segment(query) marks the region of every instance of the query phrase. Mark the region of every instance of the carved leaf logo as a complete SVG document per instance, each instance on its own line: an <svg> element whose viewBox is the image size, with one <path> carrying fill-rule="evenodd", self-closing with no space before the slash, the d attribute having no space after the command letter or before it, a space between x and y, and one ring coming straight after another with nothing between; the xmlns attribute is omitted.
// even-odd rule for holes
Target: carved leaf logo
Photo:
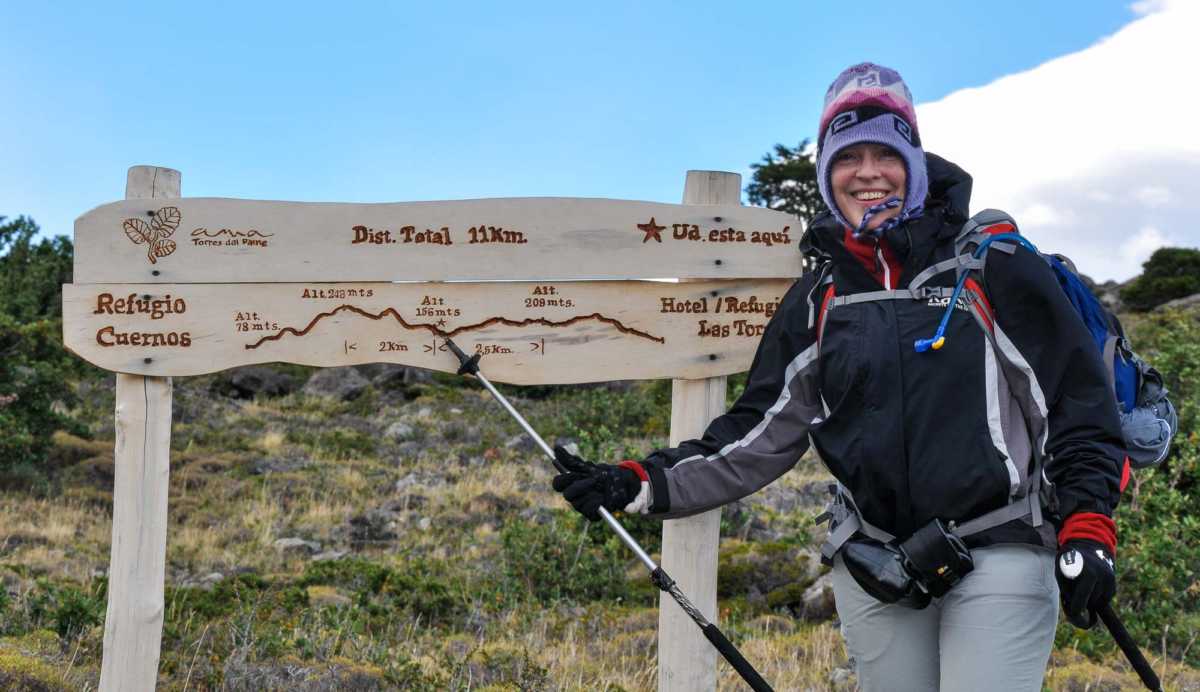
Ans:
<svg viewBox="0 0 1200 692"><path fill-rule="evenodd" d="M127 237L136 245L147 244L147 257L152 264L157 262L157 258L165 257L173 253L176 248L176 243L168 238L178 227L181 220L181 214L178 208L170 206L161 208L153 214L149 224L139 218L128 218L124 220L123 229Z"/></svg>

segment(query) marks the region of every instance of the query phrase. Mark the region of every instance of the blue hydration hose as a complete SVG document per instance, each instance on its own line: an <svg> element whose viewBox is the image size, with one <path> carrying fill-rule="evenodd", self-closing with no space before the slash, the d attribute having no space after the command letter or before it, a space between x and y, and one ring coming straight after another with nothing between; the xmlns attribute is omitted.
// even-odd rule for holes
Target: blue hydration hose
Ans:
<svg viewBox="0 0 1200 692"><path fill-rule="evenodd" d="M958 279L945 311L936 331L932 338L915 340L914 347L917 352L925 352L929 350L939 350L945 345L946 339L944 335L945 330L965 283L968 274L965 270ZM1035 246L1018 233L1004 233L989 236L983 240L973 254L974 259L981 258L989 245L993 242L999 240L1014 241L1035 253L1039 253Z"/></svg>

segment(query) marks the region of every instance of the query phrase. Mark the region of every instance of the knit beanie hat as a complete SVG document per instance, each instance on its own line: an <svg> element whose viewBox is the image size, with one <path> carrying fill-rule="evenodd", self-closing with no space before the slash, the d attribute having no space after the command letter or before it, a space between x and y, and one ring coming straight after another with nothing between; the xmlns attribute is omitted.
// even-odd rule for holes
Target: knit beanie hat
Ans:
<svg viewBox="0 0 1200 692"><path fill-rule="evenodd" d="M877 236L889 228L921 214L928 189L928 182L925 156L921 146L911 94L897 71L871 63L861 63L845 69L828 88L821 117L818 144L817 174L820 194L836 219L844 226L851 227L834 200L831 188L830 165L840 150L862 142L878 143L895 149L904 160L907 170L906 191L901 214L868 234ZM855 234L862 234L870 216L884 209L900 206L901 202L891 199L869 209Z"/></svg>

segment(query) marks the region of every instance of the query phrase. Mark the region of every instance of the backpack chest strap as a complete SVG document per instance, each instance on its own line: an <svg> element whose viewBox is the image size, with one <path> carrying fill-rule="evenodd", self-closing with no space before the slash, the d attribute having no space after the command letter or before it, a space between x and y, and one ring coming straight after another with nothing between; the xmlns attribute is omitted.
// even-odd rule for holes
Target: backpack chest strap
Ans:
<svg viewBox="0 0 1200 692"><path fill-rule="evenodd" d="M962 271L982 269L984 263L983 259L976 259L969 253L964 253L930 266L916 275L910 283L910 288L918 288L931 278L936 275L949 270Z"/></svg>
<svg viewBox="0 0 1200 692"><path fill-rule="evenodd" d="M931 298L949 298L954 291L953 287L919 287L913 288L873 291L833 297L829 303L829 309L840 306L861 303L889 300L925 300Z"/></svg>

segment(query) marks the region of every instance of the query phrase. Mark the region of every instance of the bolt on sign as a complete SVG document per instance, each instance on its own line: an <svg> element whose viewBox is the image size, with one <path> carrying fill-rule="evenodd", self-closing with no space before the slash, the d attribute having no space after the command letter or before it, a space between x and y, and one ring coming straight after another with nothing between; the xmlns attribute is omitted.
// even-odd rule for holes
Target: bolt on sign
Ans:
<svg viewBox="0 0 1200 692"><path fill-rule="evenodd" d="M767 209L729 205L700 206L598 199L535 198L377 204L327 204L224 199L128 199L98 207L77 219L75 283L64 286L64 340L73 352L104 369L143 376L194 375L252 363L285 362L321 366L389 362L454 372L459 365L443 344L447 337L487 358L490 379L530 384L669 377L695 379L745 371L767 323L800 268L795 217ZM647 280L656 278L694 279L683 283Z"/></svg>

